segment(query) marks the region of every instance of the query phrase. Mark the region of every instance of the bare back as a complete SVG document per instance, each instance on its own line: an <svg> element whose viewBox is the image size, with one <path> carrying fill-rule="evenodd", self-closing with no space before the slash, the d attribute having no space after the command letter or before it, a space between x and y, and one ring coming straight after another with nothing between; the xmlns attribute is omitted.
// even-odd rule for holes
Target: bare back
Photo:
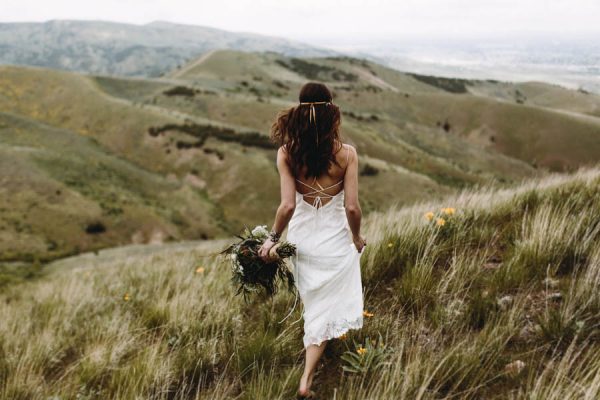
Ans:
<svg viewBox="0 0 600 400"><path fill-rule="evenodd" d="M330 200L344 189L343 182L349 159L350 146L342 143L342 149L335 154L336 160L341 166L332 164L326 174L306 180L305 174L306 166L301 173L300 179L296 179L296 191L303 195L303 200L308 203L313 204L315 199L319 198L320 207L328 204Z"/></svg>

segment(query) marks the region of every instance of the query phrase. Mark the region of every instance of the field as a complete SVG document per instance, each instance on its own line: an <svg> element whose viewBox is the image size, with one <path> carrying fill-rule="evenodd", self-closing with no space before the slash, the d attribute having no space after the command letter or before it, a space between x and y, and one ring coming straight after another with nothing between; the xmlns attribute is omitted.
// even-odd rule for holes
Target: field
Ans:
<svg viewBox="0 0 600 400"><path fill-rule="evenodd" d="M600 397L600 297L597 289L600 282L600 169L594 168L563 175L555 174L502 189L491 186L464 190L443 198L369 214L362 231L370 241L361 259L365 301L365 327L329 343L314 384L322 399L592 399ZM0 296L0 399L285 399L293 397L300 377L303 353L300 306L284 323L278 323L293 305L293 296L282 292L271 301L246 303L234 294L229 281L229 269L215 254L232 238L147 246L135 245L56 261L24 282L5 287Z"/></svg>
<svg viewBox="0 0 600 400"><path fill-rule="evenodd" d="M521 83L440 77L399 71L368 60L342 56L288 40L161 22L139 25L58 20L40 24L0 24L0 40L6 43L0 74L0 400L209 399L294 399L304 363L302 307L291 293L281 292L271 299L237 297L222 251L244 227L272 224L280 199L280 184L275 161L277 146L268 134L278 112L297 105L299 89L308 81L325 82L342 111L341 140L354 146L359 156L359 195L363 218L361 232L369 243L360 260L364 294L364 326L328 343L313 385L320 400L457 399L576 400L600 397L600 95L535 81Z"/></svg>
<svg viewBox="0 0 600 400"><path fill-rule="evenodd" d="M278 204L279 193L274 144L268 142L267 132L278 111L294 105L299 88L308 80L324 81L334 90L334 101L343 108L342 139L356 146L361 159L361 203L364 213L382 212L392 207L439 199L464 188L490 184L500 187L555 171L571 171L597 162L600 156L599 96L535 82L524 84L437 78L399 72L371 62L345 57L297 58L269 52L211 51L158 79L89 75L34 67L0 66L0 151L2 158L0 201L0 262L44 262L77 253L133 243L151 243L228 237L251 225L270 223Z"/></svg>

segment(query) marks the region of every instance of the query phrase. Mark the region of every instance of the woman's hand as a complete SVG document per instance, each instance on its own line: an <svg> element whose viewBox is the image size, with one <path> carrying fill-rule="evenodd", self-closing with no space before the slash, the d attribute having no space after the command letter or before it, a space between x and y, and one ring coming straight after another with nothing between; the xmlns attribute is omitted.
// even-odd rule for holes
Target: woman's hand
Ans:
<svg viewBox="0 0 600 400"><path fill-rule="evenodd" d="M266 240L259 249L258 254L263 261L267 262L272 261L272 259L269 254L270 249L276 244L269 238L266 239Z"/></svg>
<svg viewBox="0 0 600 400"><path fill-rule="evenodd" d="M353 237L353 242L355 246L359 253L362 253L363 250L366 245L366 238L365 240L361 235Z"/></svg>

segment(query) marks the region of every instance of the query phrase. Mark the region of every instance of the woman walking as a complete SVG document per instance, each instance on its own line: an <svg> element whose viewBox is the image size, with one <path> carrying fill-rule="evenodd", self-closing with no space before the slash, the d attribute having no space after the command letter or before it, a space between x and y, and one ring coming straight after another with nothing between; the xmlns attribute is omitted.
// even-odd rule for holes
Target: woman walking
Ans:
<svg viewBox="0 0 600 400"><path fill-rule="evenodd" d="M299 104L280 113L272 127L271 135L280 145L277 155L277 166L280 176L281 200L269 238L258 251L261 257L268 259L268 251L278 240L284 229L288 227L287 240L295 244L297 249L296 255L292 260L298 291L303 304L304 333L303 340L306 353L305 367L298 389L299 398L309 398L314 396L311 386L317 365L328 340L339 337L351 329L361 328L363 324L363 296L359 260L367 241L359 235L362 215L358 197L358 157L354 147L341 142L339 137L340 115L339 107L333 103L330 90L324 84L309 82L302 87L299 96Z"/></svg>

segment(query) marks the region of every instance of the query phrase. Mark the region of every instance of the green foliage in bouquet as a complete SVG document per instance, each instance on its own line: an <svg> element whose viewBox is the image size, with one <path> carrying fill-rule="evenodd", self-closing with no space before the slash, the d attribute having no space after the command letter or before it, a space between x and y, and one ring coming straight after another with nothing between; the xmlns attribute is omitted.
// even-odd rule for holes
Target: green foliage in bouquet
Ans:
<svg viewBox="0 0 600 400"><path fill-rule="evenodd" d="M286 282L289 292L295 292L295 283L294 276L286 264L285 259L296 254L296 248L294 244L282 240L274 246L270 253L271 257L269 261L264 261L258 254L260 247L268 237L267 225L260 225L251 230L245 228L242 234L237 236L242 240L232 244L220 253L226 254L231 263L232 271L232 283L237 289L236 295L243 294L246 301L248 293L263 291L268 298L277 293L280 282Z"/></svg>

